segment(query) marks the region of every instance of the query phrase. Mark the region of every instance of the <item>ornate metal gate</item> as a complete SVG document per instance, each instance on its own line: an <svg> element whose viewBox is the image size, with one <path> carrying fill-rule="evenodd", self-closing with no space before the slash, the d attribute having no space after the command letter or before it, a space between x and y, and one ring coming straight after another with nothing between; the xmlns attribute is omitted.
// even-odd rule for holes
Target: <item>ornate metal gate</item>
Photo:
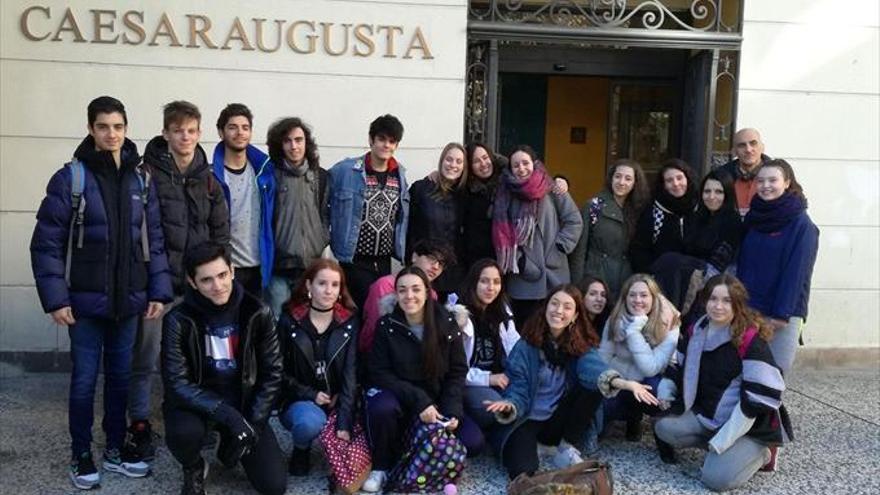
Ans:
<svg viewBox="0 0 880 495"><path fill-rule="evenodd" d="M697 104L685 103L695 120L689 124L696 146L690 146L692 158L708 165L726 160L731 146L730 140L735 126L736 94L742 21L742 0L470 0L468 14L468 61L466 75L465 135L468 140L482 141L494 147L498 134L498 45L513 43L536 44L561 44L581 46L643 47L697 50L705 54L704 72L687 76L705 81L706 91L695 91L705 99Z"/></svg>

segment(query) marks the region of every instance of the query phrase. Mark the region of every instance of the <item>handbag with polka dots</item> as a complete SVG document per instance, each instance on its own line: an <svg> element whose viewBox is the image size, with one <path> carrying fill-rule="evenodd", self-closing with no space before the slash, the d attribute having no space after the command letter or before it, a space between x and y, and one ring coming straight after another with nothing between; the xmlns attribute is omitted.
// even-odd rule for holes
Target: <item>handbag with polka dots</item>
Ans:
<svg viewBox="0 0 880 495"><path fill-rule="evenodd" d="M355 419L350 441L346 441L337 437L336 433L337 415L335 409L330 415L319 435L319 440L330 468L330 483L339 491L346 494L353 494L358 492L371 471L371 453L368 440L360 418Z"/></svg>
<svg viewBox="0 0 880 495"><path fill-rule="evenodd" d="M447 485L455 485L463 473L467 451L465 446L461 443L454 433L448 431L442 423L424 423L417 418L406 434L405 441L406 450L400 461L391 472L389 478L389 491L408 493L420 493L443 492Z"/></svg>

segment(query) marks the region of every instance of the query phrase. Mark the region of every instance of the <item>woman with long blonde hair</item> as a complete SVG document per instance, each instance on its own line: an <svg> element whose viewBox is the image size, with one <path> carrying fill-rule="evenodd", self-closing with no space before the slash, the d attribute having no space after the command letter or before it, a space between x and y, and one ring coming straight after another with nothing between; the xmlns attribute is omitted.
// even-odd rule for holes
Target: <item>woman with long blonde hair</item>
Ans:
<svg viewBox="0 0 880 495"><path fill-rule="evenodd" d="M598 353L611 368L621 373L625 379L641 382L655 389L660 380L660 376L670 361L678 341L680 316L677 309L664 297L658 285L650 275L636 274L628 278L622 287L620 296L606 323ZM623 419L627 421L626 439L635 441L641 438L641 422L643 413L654 415L660 411L656 408L642 405L630 394L624 392L606 401L604 410L606 420Z"/></svg>

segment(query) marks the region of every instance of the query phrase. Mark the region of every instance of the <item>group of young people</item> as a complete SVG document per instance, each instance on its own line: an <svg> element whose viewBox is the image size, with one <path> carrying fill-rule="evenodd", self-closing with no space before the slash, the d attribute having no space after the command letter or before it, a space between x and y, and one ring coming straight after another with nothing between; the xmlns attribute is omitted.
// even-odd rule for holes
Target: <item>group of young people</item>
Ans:
<svg viewBox="0 0 880 495"><path fill-rule="evenodd" d="M364 492L381 492L400 457L402 440L413 422L440 423L474 456L490 446L511 478L538 470L538 443L555 446L554 465L580 463L584 446L605 435L612 420L626 420L626 439L640 440L644 414L654 417L655 440L662 461L675 462L675 447L708 447L702 474L707 487L721 491L743 484L761 468L774 469L777 447L792 436L781 400L805 316L819 231L806 214L807 201L789 163L767 157L757 131L745 128L734 135L736 160L707 174L698 185L692 169L680 159L663 163L651 196L640 164L627 160L611 163L604 189L579 211L563 182L554 180L529 146L519 146L503 158L481 143L446 145L434 172L408 187L405 169L393 156L403 136L403 125L393 115L380 116L369 125L369 152L322 169L312 129L299 118L281 118L268 129L268 155L251 144L253 117L247 106L232 103L221 111L216 125L220 139L210 158L200 146L201 114L193 104L177 100L164 106L163 133L150 141L142 157L126 135L128 119L121 101L103 95L88 104L88 135L49 183L31 243L33 269L42 306L58 324L69 326L73 366L69 404L72 457L69 476L76 488L94 488L101 480L91 452L95 389L100 362L104 360L104 470L132 477L147 476L156 451L150 405L151 376L161 362L165 442L183 470L182 494L203 494L208 465L200 453L212 431L218 431L217 458L229 468L239 463L259 493L285 493L288 477L310 473L312 443L326 432L347 443L366 430L373 470L361 481ZM275 413L292 437L293 451L285 457L268 422ZM406 265L392 275L392 257Z"/></svg>

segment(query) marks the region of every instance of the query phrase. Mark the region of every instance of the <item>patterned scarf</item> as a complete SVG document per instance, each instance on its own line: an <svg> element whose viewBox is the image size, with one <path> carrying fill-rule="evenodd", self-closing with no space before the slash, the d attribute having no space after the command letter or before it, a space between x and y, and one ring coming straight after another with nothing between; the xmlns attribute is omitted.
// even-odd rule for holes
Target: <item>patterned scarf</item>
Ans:
<svg viewBox="0 0 880 495"><path fill-rule="evenodd" d="M517 262L517 248L530 244L536 225L541 201L552 188L553 181L541 163L535 161L533 174L524 180L517 179L507 167L502 172L495 197L492 227L492 238L498 262L504 273L519 273Z"/></svg>

